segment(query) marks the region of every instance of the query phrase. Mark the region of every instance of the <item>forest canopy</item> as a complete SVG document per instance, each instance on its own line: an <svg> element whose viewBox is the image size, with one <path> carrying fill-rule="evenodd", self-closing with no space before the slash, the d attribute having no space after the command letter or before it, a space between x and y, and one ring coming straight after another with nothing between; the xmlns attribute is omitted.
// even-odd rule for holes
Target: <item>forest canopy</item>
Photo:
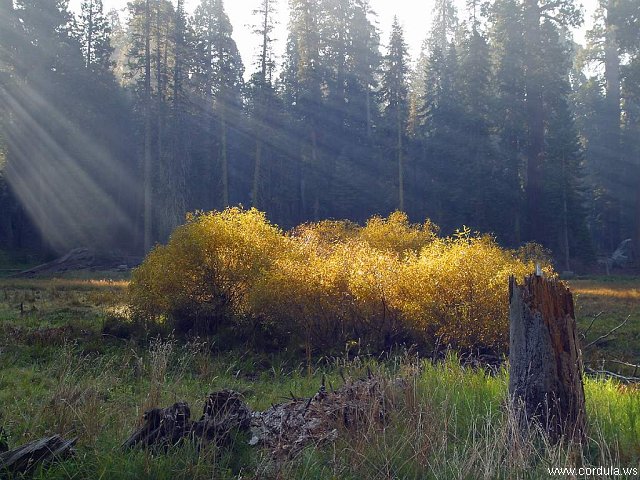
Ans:
<svg viewBox="0 0 640 480"><path fill-rule="evenodd" d="M499 243L512 248L533 240L551 249L563 270L575 269L613 251L623 238L640 239L640 3L634 0L601 0L585 46L576 43L569 32L584 20L574 0L494 0L482 4L472 0L465 11L457 11L452 0L437 0L432 10L434 20L418 57L410 59L401 23L395 18L389 38L382 38L368 0L288 0L289 19L280 19L276 0L256 0L251 22L255 33L257 62L244 64L234 40L234 30L221 0L201 0L189 14L182 0L132 0L124 14L106 10L101 0L84 0L75 15L63 0L0 0L0 249L50 252L91 245L106 250L145 252L184 221L186 212L220 210L236 204L257 207L283 228L326 218L356 221L401 210L413 221L431 217L446 236L462 225L495 235ZM273 26L278 20L287 24L286 53L280 59L273 52Z"/></svg>

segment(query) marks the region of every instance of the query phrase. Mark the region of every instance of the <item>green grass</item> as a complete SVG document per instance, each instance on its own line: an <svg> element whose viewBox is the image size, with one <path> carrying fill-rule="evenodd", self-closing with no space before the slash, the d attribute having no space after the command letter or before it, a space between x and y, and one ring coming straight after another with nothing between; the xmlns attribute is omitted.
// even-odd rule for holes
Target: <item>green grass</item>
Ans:
<svg viewBox="0 0 640 480"><path fill-rule="evenodd" d="M569 283L575 295L576 313L579 329L584 332L588 329L593 319L597 316L583 343L585 345L607 333L628 318L627 324L610 336L598 342L593 346L583 350L585 362L594 366L601 364L602 359L615 359L634 364L640 363L640 277L601 277L592 279L570 281ZM634 369L621 366L617 364L605 364L606 369L632 376ZM640 376L640 371L635 373Z"/></svg>
<svg viewBox="0 0 640 480"><path fill-rule="evenodd" d="M139 341L102 335L104 320L125 303L125 281L57 280L0 280L0 421L12 447L51 433L78 438L77 457L35 473L34 478L174 479L237 478L355 479L490 478L548 478L546 467L578 464L622 466L638 466L640 459L640 391L604 379L588 379L585 383L590 442L579 454L563 446L550 446L540 439L518 446L513 443L513 429L507 406L507 374L504 369L494 374L462 367L454 357L435 365L406 354L381 359L318 359L310 368L285 351L272 356L238 349L229 351L213 339ZM185 399L196 418L208 392L230 387L242 393L253 409L261 410L288 398L291 393L299 397L315 394L324 374L332 387L340 387L343 375L354 378L366 375L369 368L391 383L402 376L409 388L392 391L389 422L357 431L342 431L333 445L310 446L294 460L275 466L266 452L248 446L242 436L228 449L211 448L198 452L188 444L162 454L122 450L120 445L137 426L144 410ZM623 294L580 293L577 309L610 307L610 320L633 306L625 300L637 284L614 282L610 287ZM600 351L638 351L632 340L621 347L611 343L601 346ZM603 284L593 280L576 288L604 290Z"/></svg>

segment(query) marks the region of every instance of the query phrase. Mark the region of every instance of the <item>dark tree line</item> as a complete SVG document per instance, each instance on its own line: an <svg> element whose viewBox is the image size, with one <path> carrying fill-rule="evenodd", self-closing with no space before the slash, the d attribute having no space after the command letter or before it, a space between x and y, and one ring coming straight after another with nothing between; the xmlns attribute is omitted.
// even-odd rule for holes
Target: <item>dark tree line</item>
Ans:
<svg viewBox="0 0 640 480"><path fill-rule="evenodd" d="M495 0L487 4L469 0L467 12L458 15L451 0L437 0L420 57L412 67L399 21L393 21L390 38L381 40L368 0L290 0L285 58L277 59L273 52L273 28L279 18L277 0L256 0L252 17L257 56L244 66L222 0L202 0L191 15L186 14L183 0L131 0L126 20L104 10L101 0L84 0L79 14L74 17L63 0L0 0L0 63L1 100L0 239L3 249L61 249L88 244L127 250L145 250L166 238L188 211L218 209L239 203L265 210L273 221L285 227L326 217L360 220L400 208L415 221L430 217L447 232L463 225L494 233L506 246L536 240L554 251L563 269L595 258L596 252L609 252L625 237L640 239L640 7L635 0L602 0L585 48L574 43L569 30L583 20L572 0Z"/></svg>

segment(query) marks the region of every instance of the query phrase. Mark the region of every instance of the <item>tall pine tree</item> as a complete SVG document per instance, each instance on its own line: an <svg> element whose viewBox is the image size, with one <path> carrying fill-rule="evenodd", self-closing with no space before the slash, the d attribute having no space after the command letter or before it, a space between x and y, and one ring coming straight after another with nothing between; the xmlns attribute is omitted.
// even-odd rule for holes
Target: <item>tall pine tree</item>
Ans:
<svg viewBox="0 0 640 480"><path fill-rule="evenodd" d="M408 94L407 79L409 70L407 63L407 49L402 28L399 23L397 17L394 17L387 54L383 60L383 68L380 97L382 102L384 131L385 138L384 143L387 150L395 158L397 175L397 209L405 211L405 155L408 113Z"/></svg>

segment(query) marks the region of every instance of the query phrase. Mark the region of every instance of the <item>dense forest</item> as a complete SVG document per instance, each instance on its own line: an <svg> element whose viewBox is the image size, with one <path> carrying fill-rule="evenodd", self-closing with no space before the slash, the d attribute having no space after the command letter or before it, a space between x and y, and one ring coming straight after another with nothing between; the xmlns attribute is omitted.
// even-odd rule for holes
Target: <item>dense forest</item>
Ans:
<svg viewBox="0 0 640 480"><path fill-rule="evenodd" d="M452 0L434 0L432 24L418 58L410 59L402 28L396 18L389 38L382 38L368 0L290 0L286 52L281 59L274 54L273 29L279 18L277 0L256 0L253 15L256 57L244 65L233 38L233 29L221 0L201 0L191 15L185 11L184 0L131 0L125 16L104 10L101 0L83 0L80 13L73 15L65 0L0 0L0 250L60 252L79 246L138 253L165 239L190 211L220 210L229 205L255 206L284 228L322 218L362 219L402 209L416 222L429 218L447 234L464 225L483 232L493 232L500 243L511 247L533 240L552 250L562 270L578 269L595 261L597 255L610 254L624 238L640 239L640 3L636 0L601 0L585 46L576 44L571 33L584 19L573 0L469 0L467 10L457 12Z"/></svg>

